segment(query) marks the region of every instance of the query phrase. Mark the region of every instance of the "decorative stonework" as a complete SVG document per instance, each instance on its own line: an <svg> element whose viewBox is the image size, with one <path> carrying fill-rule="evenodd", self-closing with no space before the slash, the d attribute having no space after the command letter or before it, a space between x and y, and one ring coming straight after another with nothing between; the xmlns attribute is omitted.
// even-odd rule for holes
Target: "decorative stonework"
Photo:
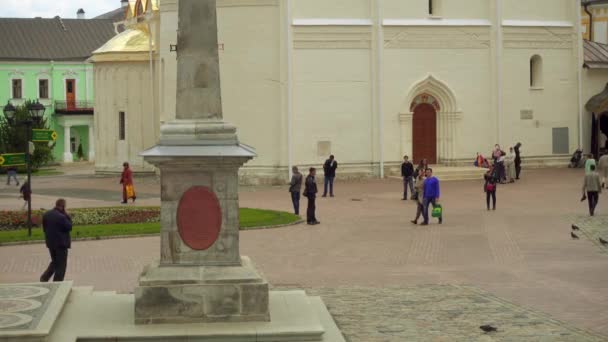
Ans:
<svg viewBox="0 0 608 342"><path fill-rule="evenodd" d="M33 319L33 317L25 314L15 313L0 313L0 329L12 328L24 325L30 323Z"/></svg>
<svg viewBox="0 0 608 342"><path fill-rule="evenodd" d="M186 245L194 250L205 250L212 246L218 238L222 224L222 211L216 195L206 187L197 186L191 188L185 192L180 200L177 212L177 221L179 233L182 239Z"/></svg>
<svg viewBox="0 0 608 342"><path fill-rule="evenodd" d="M301 27L294 27L293 31L294 37L294 49L300 49L370 49L372 40L372 28L364 26L305 26Z"/></svg>
<svg viewBox="0 0 608 342"><path fill-rule="evenodd" d="M437 112L441 112L441 107L437 99L431 95L426 93L423 93L415 97L410 106L410 111L413 112L418 105L425 104L430 104Z"/></svg>
<svg viewBox="0 0 608 342"><path fill-rule="evenodd" d="M489 49L491 45L490 40L491 29L486 27L463 27L456 30L452 27L385 27L384 34L385 41L384 45L386 49L409 49L413 48L420 49Z"/></svg>
<svg viewBox="0 0 608 342"><path fill-rule="evenodd" d="M573 38L574 28L536 27L506 27L504 30L504 48L521 49L575 49L575 44Z"/></svg>
<svg viewBox="0 0 608 342"><path fill-rule="evenodd" d="M35 286L27 286L22 285L18 286L8 286L0 287L0 300L5 299L19 299L39 297L47 294L51 291L48 288Z"/></svg>
<svg viewBox="0 0 608 342"><path fill-rule="evenodd" d="M5 313L23 312L24 311L34 310L40 307L42 303L38 301L30 299L0 299L0 312Z"/></svg>

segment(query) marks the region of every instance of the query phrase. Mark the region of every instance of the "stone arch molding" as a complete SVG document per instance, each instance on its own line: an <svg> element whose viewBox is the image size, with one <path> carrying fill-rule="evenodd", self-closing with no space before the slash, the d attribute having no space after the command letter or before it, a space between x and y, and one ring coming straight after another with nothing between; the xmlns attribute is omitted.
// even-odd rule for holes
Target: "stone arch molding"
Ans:
<svg viewBox="0 0 608 342"><path fill-rule="evenodd" d="M413 112L415 103L430 103L437 111L437 150L438 162L442 164L449 165L455 164L456 160L456 145L459 139L457 127L462 116L462 112L459 108L457 103L455 94L448 85L429 74L426 78L414 84L410 89L405 102L399 115L400 128L401 134L401 155L412 154L413 150Z"/></svg>
<svg viewBox="0 0 608 342"><path fill-rule="evenodd" d="M418 96L422 94L427 94L435 98L439 103L440 111L439 109L438 114L442 115L459 116L460 110L457 104L456 98L452 89L443 82L439 80L432 75L428 75L426 78L414 84L408 93L407 100L401 113L404 114L412 114L411 106Z"/></svg>

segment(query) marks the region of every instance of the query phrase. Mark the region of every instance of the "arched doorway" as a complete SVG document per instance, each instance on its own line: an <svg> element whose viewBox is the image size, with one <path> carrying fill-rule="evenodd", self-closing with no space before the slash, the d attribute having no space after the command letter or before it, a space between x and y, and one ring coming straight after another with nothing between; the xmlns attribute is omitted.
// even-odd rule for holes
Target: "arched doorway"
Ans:
<svg viewBox="0 0 608 342"><path fill-rule="evenodd" d="M437 110L432 104L423 102L416 105L413 110L413 158L416 163L423 159L427 159L429 164L433 164L437 163Z"/></svg>

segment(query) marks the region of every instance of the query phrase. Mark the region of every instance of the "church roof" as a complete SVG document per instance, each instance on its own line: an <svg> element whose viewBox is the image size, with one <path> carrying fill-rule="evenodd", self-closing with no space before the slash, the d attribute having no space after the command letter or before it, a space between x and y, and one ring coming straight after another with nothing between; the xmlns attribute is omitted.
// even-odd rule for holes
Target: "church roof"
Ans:
<svg viewBox="0 0 608 342"><path fill-rule="evenodd" d="M114 10L100 15L94 18L95 19L109 19L113 21L114 22L118 22L124 20L126 15L126 9L125 7L121 7Z"/></svg>
<svg viewBox="0 0 608 342"><path fill-rule="evenodd" d="M59 17L49 19L37 18L0 18L0 60L23 61L83 61L90 57L92 53L115 35L113 21L100 19L63 19Z"/></svg>
<svg viewBox="0 0 608 342"><path fill-rule="evenodd" d="M585 62L584 66L591 69L604 68L608 68L608 45L592 41L584 40L584 60Z"/></svg>

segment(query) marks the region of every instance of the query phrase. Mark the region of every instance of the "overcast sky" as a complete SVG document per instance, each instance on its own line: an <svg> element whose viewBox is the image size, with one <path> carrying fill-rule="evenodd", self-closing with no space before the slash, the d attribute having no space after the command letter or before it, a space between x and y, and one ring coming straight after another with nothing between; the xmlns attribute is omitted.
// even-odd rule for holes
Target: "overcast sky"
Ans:
<svg viewBox="0 0 608 342"><path fill-rule="evenodd" d="M79 8L83 8L86 14L86 18L92 18L96 16L110 11L120 7L120 0L90 0L86 1L82 0L0 0L0 17L14 17L29 18L38 17L51 18L58 15L64 18L76 18L76 13Z"/></svg>

